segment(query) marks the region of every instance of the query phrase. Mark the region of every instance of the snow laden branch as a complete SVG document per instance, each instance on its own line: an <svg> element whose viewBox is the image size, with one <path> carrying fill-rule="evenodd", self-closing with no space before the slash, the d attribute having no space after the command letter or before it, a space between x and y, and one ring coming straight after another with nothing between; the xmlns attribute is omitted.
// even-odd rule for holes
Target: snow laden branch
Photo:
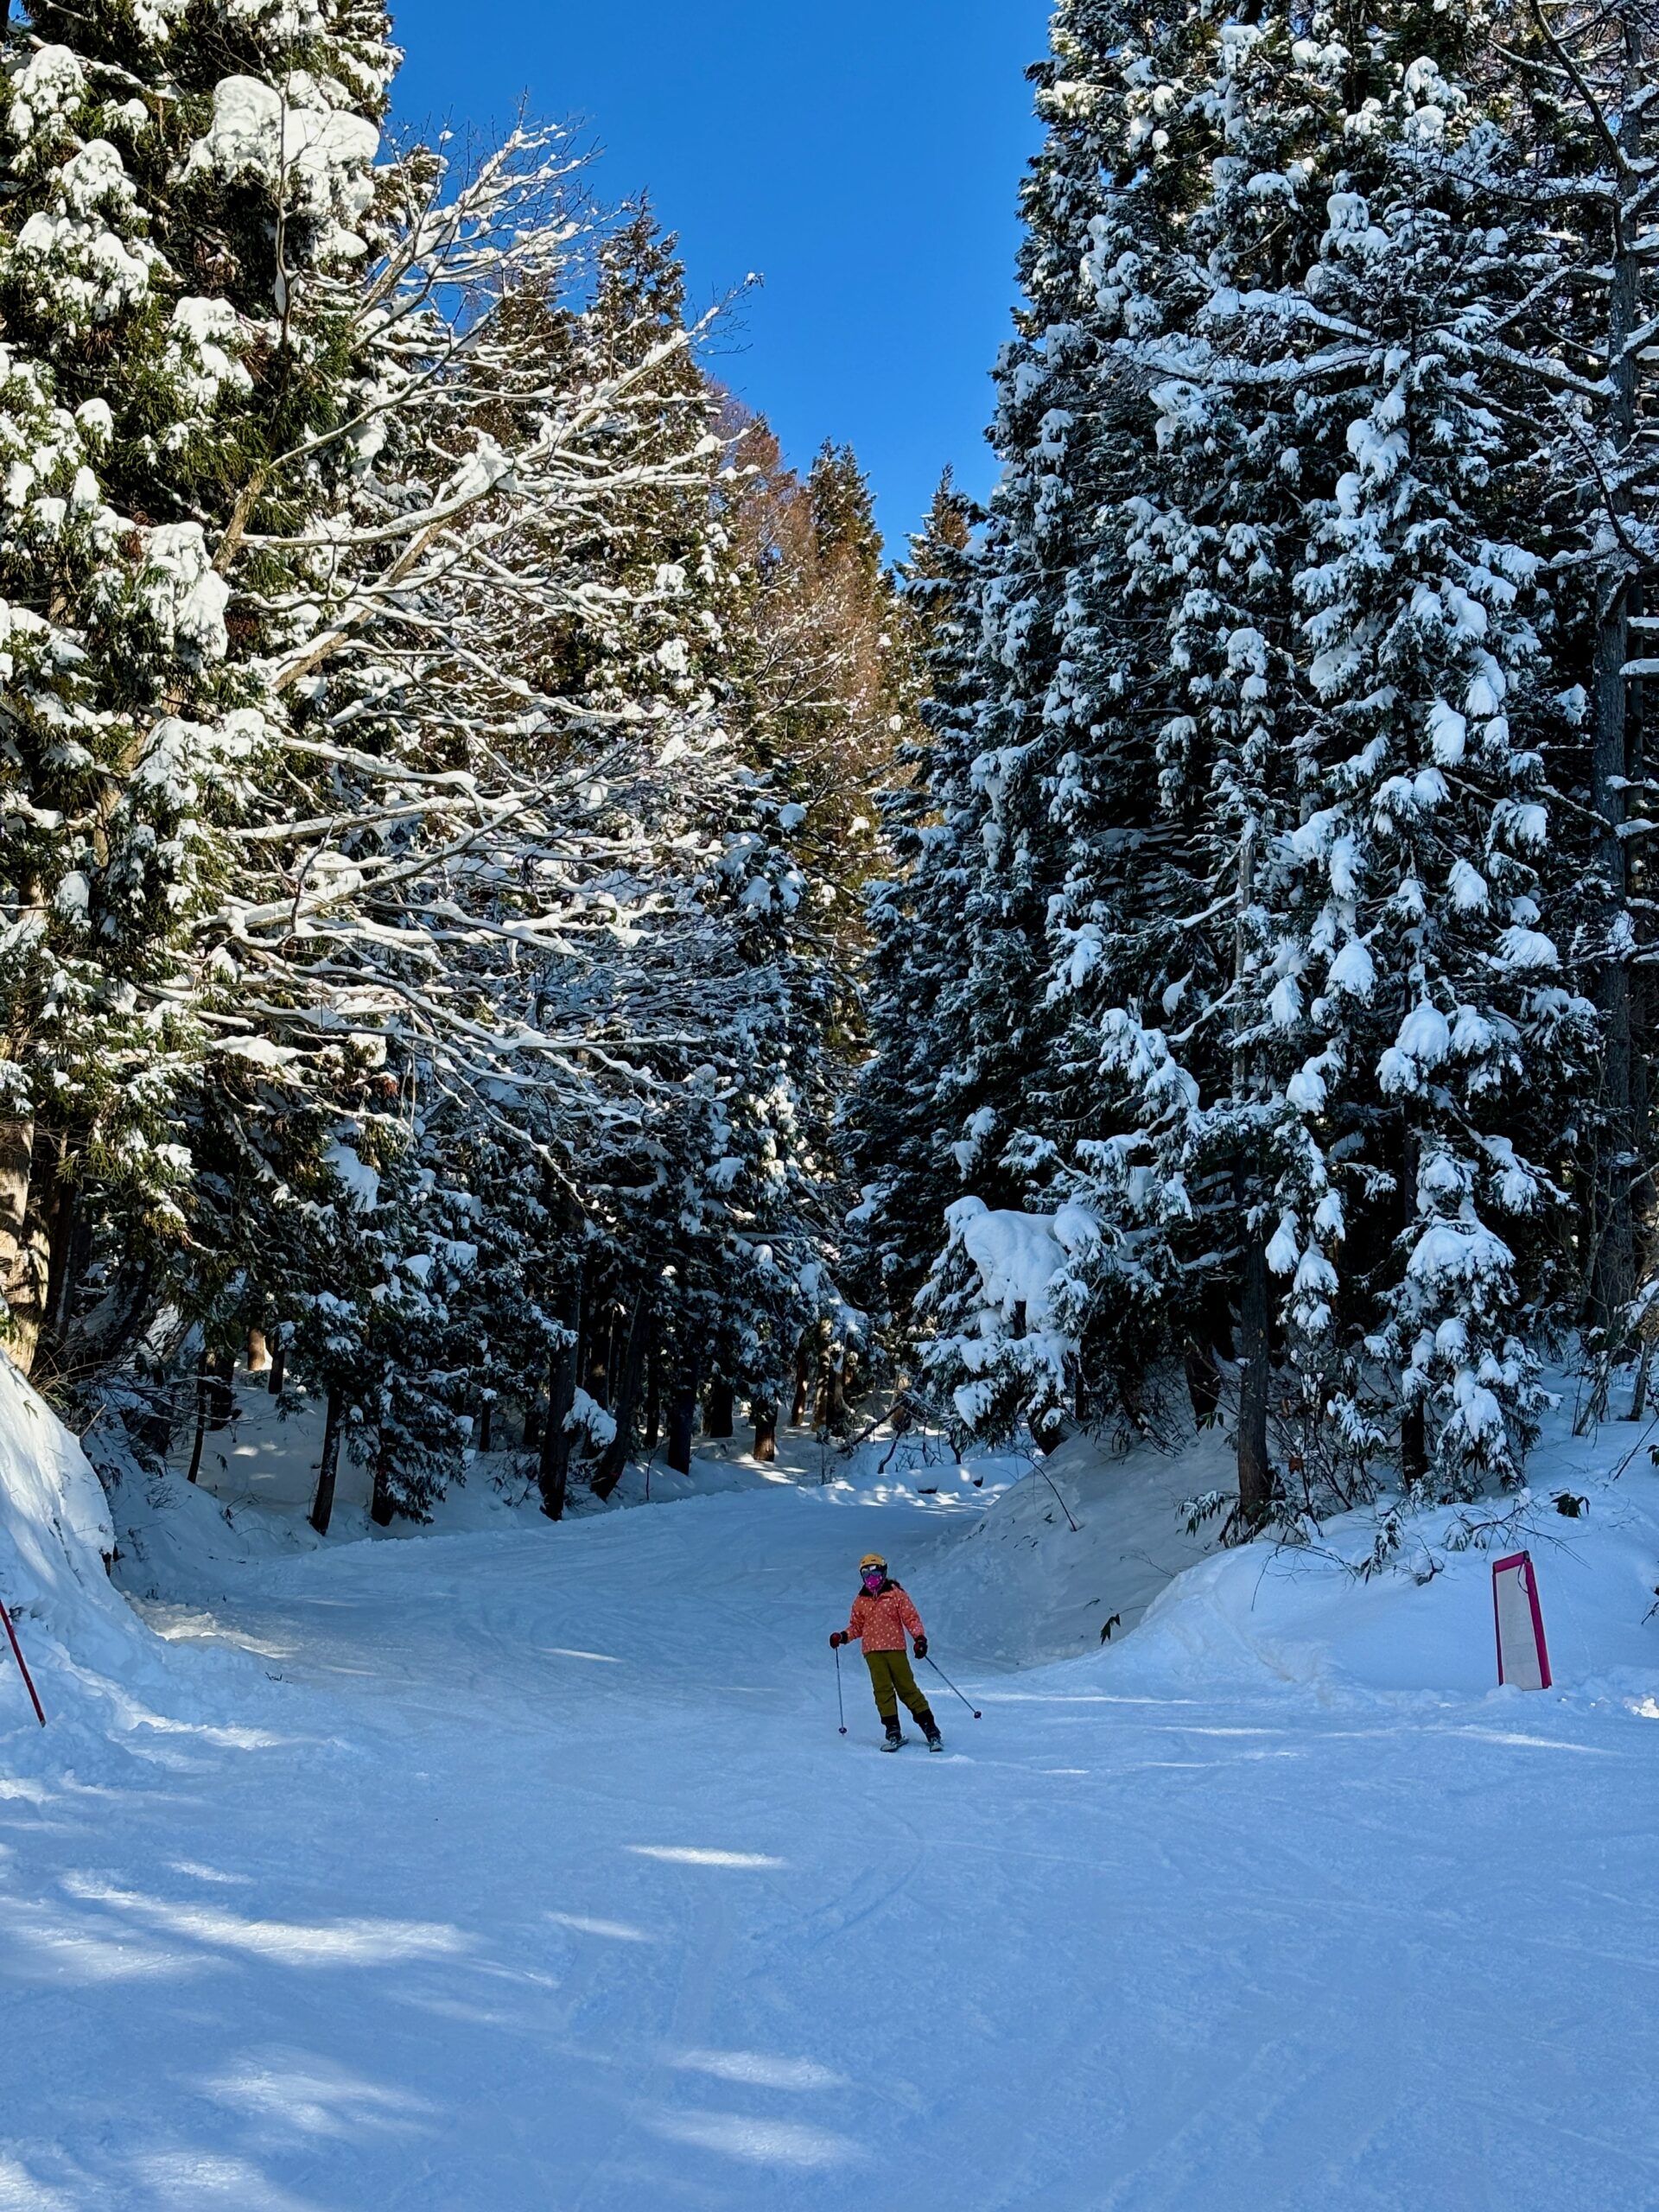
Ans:
<svg viewBox="0 0 1659 2212"><path fill-rule="evenodd" d="M671 493L707 496L719 447L696 407L682 409L682 435L643 459L626 427L702 334L680 325L597 374L573 346L572 271L596 243L563 200L573 166L556 135L520 130L449 194L442 163L416 156L380 181L379 254L365 281L327 270L290 279L289 342L315 318L355 363L342 420L273 455L238 503L212 557L230 625L242 608L270 643L247 669L254 702L217 724L163 717L138 745L131 780L164 790L196 852L184 950L204 1010L252 1001L276 1033L340 1031L416 1053L454 1081L543 1084L570 1106L585 1082L626 1090L645 1073L600 1039L620 1005L636 1051L660 1019L677 1039L696 1013L664 979L707 968L716 929L698 901L698 879L720 856L707 826L730 809L715 785L734 766L728 740L703 709L687 708L681 731L544 693L526 673L525 640L631 618L677 588L664 578L607 588L587 573L581 551L632 505ZM566 1000L569 969L581 969L595 1012L549 1037L525 1015L501 1018L503 997L543 1007ZM333 462L327 498L295 499ZM609 960L639 975L595 981ZM293 512L300 527L261 526Z"/></svg>

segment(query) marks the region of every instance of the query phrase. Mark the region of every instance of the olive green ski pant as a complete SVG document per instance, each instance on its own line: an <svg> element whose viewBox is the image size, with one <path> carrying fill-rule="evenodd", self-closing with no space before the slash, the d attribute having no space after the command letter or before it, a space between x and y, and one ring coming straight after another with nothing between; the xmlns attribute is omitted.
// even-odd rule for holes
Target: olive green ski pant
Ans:
<svg viewBox="0 0 1659 2212"><path fill-rule="evenodd" d="M885 1723L896 1718L898 1700L901 1700L919 1722L932 1719L926 1698L916 1683L908 1656L904 1650L865 1651L864 1656L870 1675L878 1712Z"/></svg>

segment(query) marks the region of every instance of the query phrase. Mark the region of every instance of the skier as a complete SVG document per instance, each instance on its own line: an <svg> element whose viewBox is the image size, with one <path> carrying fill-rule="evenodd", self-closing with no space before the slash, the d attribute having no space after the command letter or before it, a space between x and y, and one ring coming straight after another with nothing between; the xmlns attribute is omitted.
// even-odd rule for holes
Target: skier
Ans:
<svg viewBox="0 0 1659 2212"><path fill-rule="evenodd" d="M899 1584L888 1576L886 1560L872 1553L860 1560L861 1587L854 1601L848 1629L830 1635L832 1649L859 1640L870 1674L876 1706L887 1730L883 1751L894 1751L905 1742L897 1708L899 1699L910 1709L933 1752L943 1750L943 1738L925 1695L917 1686L905 1648L906 1630L913 1640L916 1657L925 1658L928 1645L923 1624L912 1600Z"/></svg>

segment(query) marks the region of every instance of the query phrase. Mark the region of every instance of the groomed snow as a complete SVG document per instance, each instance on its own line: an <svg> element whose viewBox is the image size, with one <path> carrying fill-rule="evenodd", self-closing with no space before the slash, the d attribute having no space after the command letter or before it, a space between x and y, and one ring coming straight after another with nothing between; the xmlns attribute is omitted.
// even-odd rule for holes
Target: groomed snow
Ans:
<svg viewBox="0 0 1659 2212"><path fill-rule="evenodd" d="M1560 1688L1535 1696L1491 1688L1489 1553L1443 1554L1443 1572L1354 1586L1331 1559L1254 1550L1198 1561L1124 1643L1101 1649L1088 1604L1166 1520L1152 1490L1201 1471L1135 1458L1054 1467L1077 1535L1039 1478L1009 1465L912 1467L879 1436L828 1484L806 1438L770 1471L731 1455L688 1503L546 1524L503 1508L489 1527L262 1557L245 1529L276 1509L117 1493L117 1523L153 1532L139 1579L173 1586L143 1609L160 1630L75 1660L76 1607L35 1632L68 1639L46 1686L61 1711L43 1736L0 1681L0 1960L11 2031L0 2045L0 2203L54 2212L841 2212L850 2203L936 2212L1649 2212L1659 2197L1654 1844L1659 1800L1659 1478L1622 1427L1540 1462L1534 1545ZM937 1690L949 1756L882 1758L859 1662L843 1662L849 1735L838 1737L829 1630L844 1623L859 1554L874 1545L893 1561L982 1720ZM105 1688L129 1644L149 1650L143 1696ZM1071 1593L1058 1627L1035 1621L1046 1586ZM1548 1493L1570 1484L1589 1516L1562 1520ZM1046 1642L1086 1656L1015 1667Z"/></svg>

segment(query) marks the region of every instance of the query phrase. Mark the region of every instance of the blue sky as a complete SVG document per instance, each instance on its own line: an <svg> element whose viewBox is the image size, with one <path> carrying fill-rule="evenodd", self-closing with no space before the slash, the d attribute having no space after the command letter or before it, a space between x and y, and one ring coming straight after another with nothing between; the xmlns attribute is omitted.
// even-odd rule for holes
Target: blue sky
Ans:
<svg viewBox="0 0 1659 2212"><path fill-rule="evenodd" d="M746 400L769 414L791 459L804 462L826 436L853 442L874 480L883 525L894 546L916 523L946 461L975 493L988 490L995 465L982 438L991 404L988 372L1009 324L1020 173L1036 142L1023 67L1046 48L1046 0L391 0L408 60L397 99L404 123L510 123L523 96L540 118L582 119L603 153L595 181L611 200L649 188L666 225L679 231L696 302L704 302L758 270L766 283L749 301L716 370Z"/></svg>

